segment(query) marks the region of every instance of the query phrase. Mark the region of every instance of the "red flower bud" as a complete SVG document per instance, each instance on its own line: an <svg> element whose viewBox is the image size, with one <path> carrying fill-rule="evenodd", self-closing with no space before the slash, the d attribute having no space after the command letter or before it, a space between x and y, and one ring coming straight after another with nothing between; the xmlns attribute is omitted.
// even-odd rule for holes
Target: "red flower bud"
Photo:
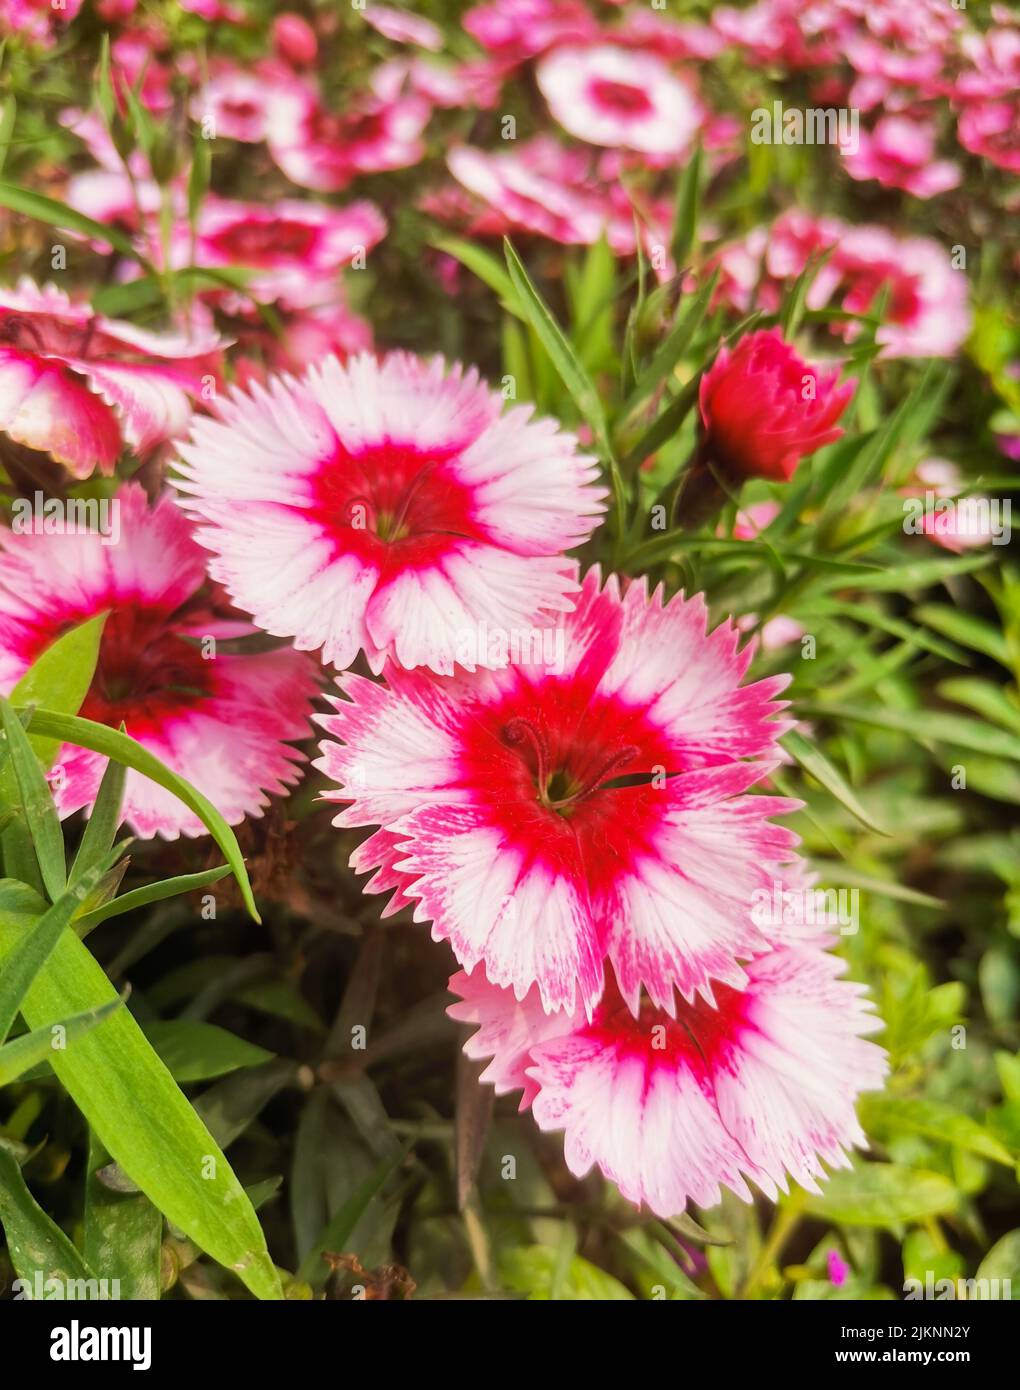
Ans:
<svg viewBox="0 0 1020 1390"><path fill-rule="evenodd" d="M843 432L836 424L853 394L855 379L837 386L838 370L825 375L806 362L784 341L778 329L758 331L741 338L732 350L723 347L700 383L699 401L703 430L702 456L717 469L735 480L756 476L776 481L790 480L800 459L840 437Z"/></svg>
<svg viewBox="0 0 1020 1390"><path fill-rule="evenodd" d="M289 12L279 14L274 20L271 33L274 51L280 59L296 68L313 66L319 51L315 33L307 21L299 15Z"/></svg>

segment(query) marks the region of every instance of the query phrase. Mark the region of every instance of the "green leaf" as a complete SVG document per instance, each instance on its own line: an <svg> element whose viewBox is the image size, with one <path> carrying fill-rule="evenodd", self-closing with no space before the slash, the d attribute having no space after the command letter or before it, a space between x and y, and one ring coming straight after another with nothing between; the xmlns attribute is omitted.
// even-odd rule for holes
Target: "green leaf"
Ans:
<svg viewBox="0 0 1020 1390"><path fill-rule="evenodd" d="M240 1003L316 1032L323 1032L322 1021L311 1006L289 980L271 980L264 982L256 982L234 991L231 997Z"/></svg>
<svg viewBox="0 0 1020 1390"><path fill-rule="evenodd" d="M115 227L101 223L51 198L8 183L0 182L0 205L46 224L77 233L89 239L109 244L122 255L145 265L145 260L127 235Z"/></svg>
<svg viewBox="0 0 1020 1390"><path fill-rule="evenodd" d="M780 741L801 767L831 793L861 824L881 835L887 836L891 833L882 827L868 815L840 773L817 748L797 730L791 730Z"/></svg>
<svg viewBox="0 0 1020 1390"><path fill-rule="evenodd" d="M511 279L497 258L478 244L457 238L442 237L433 242L436 248L449 255L461 263L499 296L504 308L518 318L526 319Z"/></svg>
<svg viewBox="0 0 1020 1390"><path fill-rule="evenodd" d="M837 720L847 720L906 734L922 742L944 743L996 757L1020 760L1020 737L953 713L918 710L904 711L887 707L859 707L834 704L800 706L801 712Z"/></svg>
<svg viewBox="0 0 1020 1390"><path fill-rule="evenodd" d="M850 502L871 483L901 438L908 430L912 417L926 407L931 382L936 370L934 363L930 361L917 381L913 390L902 403L868 439L849 465L837 475L825 501L819 524L824 528L834 523L842 514Z"/></svg>
<svg viewBox="0 0 1020 1390"><path fill-rule="evenodd" d="M191 169L189 173L187 197L188 216L189 224L192 228L196 226L201 204L209 185L211 161L211 141L200 137L193 144Z"/></svg>
<svg viewBox="0 0 1020 1390"><path fill-rule="evenodd" d="M901 594L927 588L959 575L970 573L989 566L995 557L987 552L977 552L972 554L946 559L911 561L902 564L890 563L885 566L874 568L870 574L864 575L857 581L856 587L873 591L883 591Z"/></svg>
<svg viewBox="0 0 1020 1390"><path fill-rule="evenodd" d="M1016 1162L1014 1156L979 1123L951 1105L929 1100L912 1100L881 1096L865 1098L861 1103L861 1122L867 1130L887 1134L909 1133L917 1134L959 1147L1012 1168Z"/></svg>
<svg viewBox="0 0 1020 1390"><path fill-rule="evenodd" d="M976 1281L998 1281L999 1291L1005 1283L1010 1287L1012 1301L1020 1299L1020 1228L1007 1233L996 1242L983 1258L976 1272ZM968 1298L974 1297L981 1298L987 1290L979 1289L972 1294L968 1289Z"/></svg>
<svg viewBox="0 0 1020 1390"><path fill-rule="evenodd" d="M126 770L122 764L109 759L96 798L71 869L72 881L104 858L109 852L121 819L121 809Z"/></svg>
<svg viewBox="0 0 1020 1390"><path fill-rule="evenodd" d="M128 317L163 303L165 289L157 276L147 275L122 284L105 285L99 288L92 294L92 304L97 312L110 317Z"/></svg>
<svg viewBox="0 0 1020 1390"><path fill-rule="evenodd" d="M2 173L13 134L16 117L17 107L15 98L12 93L6 99L0 113L0 173Z"/></svg>
<svg viewBox="0 0 1020 1390"><path fill-rule="evenodd" d="M955 677L940 681L936 691L942 698L967 707L1020 736L1020 709L1010 698L1003 686L975 677Z"/></svg>
<svg viewBox="0 0 1020 1390"><path fill-rule="evenodd" d="M5 1039L27 993L77 909L110 865L115 855L111 855L108 861L96 866L64 892L50 908L42 902L40 914L30 930L21 933L8 951L0 981L0 1043Z"/></svg>
<svg viewBox="0 0 1020 1390"><path fill-rule="evenodd" d="M10 754L10 764L18 789L20 806L30 836L45 889L51 901L56 902L66 887L66 873L63 834L50 789L21 722L5 699L0 698L0 718ZM4 1033L0 1025L0 1039Z"/></svg>
<svg viewBox="0 0 1020 1390"><path fill-rule="evenodd" d="M36 709L33 713L33 729L64 742L71 742L119 761L148 777L174 794L200 818L221 850L237 881L249 913L256 921L260 921L242 856L235 835L211 802L189 783L175 773L151 753L126 734L90 720L69 716L50 709Z"/></svg>
<svg viewBox="0 0 1020 1390"><path fill-rule="evenodd" d="M504 1250L499 1256L498 1270L501 1281L509 1289L526 1294L531 1301L546 1301L550 1299L557 1270L558 1252L548 1246L534 1245ZM570 1301L633 1301L633 1296L625 1286L605 1271L580 1256L575 1255L570 1259L560 1285L559 1298Z"/></svg>
<svg viewBox="0 0 1020 1390"><path fill-rule="evenodd" d="M672 245L672 256L678 271L684 267L695 241L700 199L700 186L702 162L702 149L700 143L695 148L679 180L677 196Z"/></svg>
<svg viewBox="0 0 1020 1390"><path fill-rule="evenodd" d="M10 704L15 707L37 705L67 715L77 715L92 682L98 660L101 639L106 617L105 612L69 630L44 650L16 684L8 697ZM34 728L30 736L30 742L42 766L48 769L59 751L62 739L44 738Z"/></svg>
<svg viewBox="0 0 1020 1390"><path fill-rule="evenodd" d="M625 417L631 414L648 396L652 391L670 376L687 351L702 323L719 278L718 269L699 289L678 317L677 321L653 355L648 365L642 372L622 412Z"/></svg>
<svg viewBox="0 0 1020 1390"><path fill-rule="evenodd" d="M20 1279L33 1286L37 1272L41 1277L44 1285L49 1278L61 1281L63 1298L88 1297L81 1287L68 1289L69 1282L90 1281L96 1277L65 1234L41 1209L27 1188L18 1163L12 1154L0 1144L0 1222L3 1226L12 1263ZM29 1297L35 1296L31 1291L22 1290Z"/></svg>
<svg viewBox="0 0 1020 1390"><path fill-rule="evenodd" d="M623 517L623 501L622 484L609 440L607 426L602 404L596 389L563 331L533 285L519 257L509 240L505 238L504 247L509 275L526 318L535 331L584 420L589 424L604 456L609 463L621 522Z"/></svg>
<svg viewBox="0 0 1020 1390"><path fill-rule="evenodd" d="M52 1053L53 1070L112 1157L167 1218L224 1267L234 1270L257 1298L280 1298L280 1280L267 1251L264 1235L245 1192L211 1134L190 1105L128 1011L121 1008L63 1052ZM117 1000L116 991L86 947L71 931L65 931L23 1000L22 1012L31 1029L47 1027L63 1018ZM7 894L7 903L14 911L0 912L0 961L18 943L18 895Z"/></svg>
<svg viewBox="0 0 1020 1390"><path fill-rule="evenodd" d="M174 1078L181 1083L207 1080L247 1067L258 1065L273 1060L274 1054L261 1047L254 1045L215 1025L193 1020L179 1019L175 1020L156 1020L145 1024L146 1036Z"/></svg>
<svg viewBox="0 0 1020 1390"><path fill-rule="evenodd" d="M101 1278L119 1281L119 1298L137 1301L156 1301L160 1296L162 1216L143 1193L118 1194L99 1179L96 1174L110 1162L110 1156L94 1134L90 1134L85 1196L84 1237L84 1256Z"/></svg>
<svg viewBox="0 0 1020 1390"><path fill-rule="evenodd" d="M298 1274L299 1278L308 1282L321 1281L325 1274L322 1257L325 1251L341 1251L371 1202L381 1191L387 1181L399 1168L411 1147L411 1140L393 1156L384 1160L356 1189L337 1211L320 1235L319 1239L302 1262Z"/></svg>
<svg viewBox="0 0 1020 1390"><path fill-rule="evenodd" d="M954 641L990 657L1008 670L1011 669L1010 652L1005 638L998 628L987 622L952 606L932 603L919 606L913 614L922 623Z"/></svg>
<svg viewBox="0 0 1020 1390"><path fill-rule="evenodd" d="M89 1010L62 1021L59 1025L53 1025L27 1033L0 1046L0 1087L6 1085L40 1063L48 1062L58 1037L63 1047L73 1044L75 1039L84 1035L116 1009L122 1006L123 1001L119 998L98 1008Z"/></svg>
<svg viewBox="0 0 1020 1390"><path fill-rule="evenodd" d="M852 1170L839 1170L825 1182L821 1195L807 1195L803 1210L814 1216L841 1224L894 1228L903 1223L916 1221L955 1210L959 1199L956 1188L950 1180L939 1174L894 1164L862 1162Z"/></svg>
<svg viewBox="0 0 1020 1390"><path fill-rule="evenodd" d="M222 879L230 873L230 867L225 865L194 873L157 881L132 890L76 918L76 926L80 935L85 935L100 923L147 905L208 886Z"/></svg>

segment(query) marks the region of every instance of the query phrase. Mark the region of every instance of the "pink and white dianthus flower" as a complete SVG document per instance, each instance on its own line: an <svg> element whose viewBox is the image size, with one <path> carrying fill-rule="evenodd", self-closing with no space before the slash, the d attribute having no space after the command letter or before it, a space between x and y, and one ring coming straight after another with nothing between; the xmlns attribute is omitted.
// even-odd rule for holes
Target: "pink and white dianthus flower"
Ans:
<svg viewBox="0 0 1020 1390"><path fill-rule="evenodd" d="M818 269L807 294L807 307L819 310L834 301L851 314L867 314L885 285L890 289L885 321L876 332L884 356L951 357L970 332L967 276L953 265L948 249L930 237L898 237L880 225L850 225L834 217L818 217L803 209L791 209L769 226L753 228L745 237L719 249L708 264L709 269L717 263L724 267L717 296L743 313L756 306L773 313L779 306L781 282L801 274L812 255L831 248L832 254ZM850 324L835 327L850 341L860 333L860 325ZM763 262L767 275L760 275Z"/></svg>
<svg viewBox="0 0 1020 1390"><path fill-rule="evenodd" d="M30 41L45 47L52 46L68 24L76 17L84 0L63 0L59 7L53 4L53 0L5 0L0 19L0 38L13 34L20 34Z"/></svg>
<svg viewBox="0 0 1020 1390"><path fill-rule="evenodd" d="M957 125L957 134L961 145L970 152L1013 174L1020 174L1020 98L1014 96L1013 100L981 101L970 104L959 114Z"/></svg>
<svg viewBox="0 0 1020 1390"><path fill-rule="evenodd" d="M517 63L540 53L556 44L594 41L599 35L599 23L582 0L491 0L491 3L478 5L464 15L463 26L486 50L509 62Z"/></svg>
<svg viewBox="0 0 1020 1390"><path fill-rule="evenodd" d="M845 963L820 949L782 946L750 962L742 988L716 985L714 1003L678 1001L674 1015L643 999L638 1009L629 1008L611 977L589 1021L582 1010L546 1012L535 987L522 1000L489 982L481 970L453 975L449 988L462 999L447 1011L457 1020L479 1026L464 1048L470 1057L494 1059L481 1077L501 1094L523 1088L521 1110L530 1107L543 1131L564 1131L566 1164L575 1177L584 1177L596 1164L628 1200L666 1219L681 1214L689 1200L705 1208L720 1201L722 1186L749 1202L751 1182L773 1200L792 1178L811 1193L827 1175L821 1164L849 1168L848 1147L868 1147L853 1106L859 1092L880 1088L888 1068L884 1051L865 1037L881 1027L862 986L839 978Z"/></svg>
<svg viewBox="0 0 1020 1390"><path fill-rule="evenodd" d="M322 302L324 287L359 254L365 255L379 243L388 231L384 216L373 203L362 199L340 208L298 199L279 199L270 204L246 203L209 196L204 201L197 220L195 244L197 263L209 267L245 267L257 272L245 286L253 298L263 303L281 299L294 308ZM179 264L187 264L191 253L191 236L182 224L174 250Z"/></svg>
<svg viewBox="0 0 1020 1390"><path fill-rule="evenodd" d="M503 399L470 370L396 351L378 361L368 356L318 363L301 380L285 377L218 403L218 418L197 422L191 441L180 449L181 502L202 524L198 537L214 554L209 571L263 630L293 638L299 650L322 649L322 660L346 668L362 649L376 672L389 655L406 668L424 665L440 673L452 673L458 632L485 623L528 627L546 614L568 608L577 586L564 553L589 538L604 508L597 466L553 420L533 418L529 405L502 412Z"/></svg>
<svg viewBox="0 0 1020 1390"><path fill-rule="evenodd" d="M80 715L118 729L123 722L128 734L204 793L231 824L263 813L268 793L281 794L296 780L302 755L287 742L305 737L316 687L314 663L291 649L244 655L215 651L212 643L255 631L208 594L203 551L193 541L188 523L168 495L150 509L142 488L131 482L113 498L104 530L56 529L44 517L0 537L0 691L8 694L33 661L66 630L107 611L96 672ZM137 836L204 835L202 822L168 791L137 772L128 771L122 815ZM68 743L60 750L52 775L55 800L61 816L93 805L105 767L105 757Z"/></svg>
<svg viewBox="0 0 1020 1390"><path fill-rule="evenodd" d="M960 167L951 160L939 160L934 157L935 135L931 125L901 116L886 116L879 120L872 131L860 133L856 149L845 148L842 152L843 164L850 176L858 180L876 180L884 187L897 188L924 200L958 186L962 176Z"/></svg>
<svg viewBox="0 0 1020 1390"><path fill-rule="evenodd" d="M535 77L555 119L567 132L589 143L637 151L651 158L672 163L688 150L703 119L702 107L687 85L655 54L608 44L587 47L562 47L554 49L538 66Z"/></svg>
<svg viewBox="0 0 1020 1390"><path fill-rule="evenodd" d="M742 988L746 977L739 962L768 947L750 911L754 893L770 887L792 856L795 835L768 818L798 808L799 802L744 793L774 768L777 739L791 726L775 717L785 707L772 698L788 684L782 675L741 687L750 659L729 622L707 635L704 600L649 595L643 580L622 591L614 575L602 586L595 568L586 575L575 612L559 616L555 629L519 634L515 652L513 625L464 635L480 643L501 636L513 659L505 668L442 680L389 667L383 685L353 675L337 679L348 700L333 700L335 713L319 719L330 735L317 766L343 787L326 798L350 803L333 824L381 827L350 858L357 872L377 870L366 892L396 891L388 913L416 900L415 920L432 922L433 939L447 941L467 971L482 963L490 980L523 998L534 984L545 1008L594 1008L603 993L605 957L612 962L624 997L635 1009L642 985L659 1008L673 1009L673 993L711 997L717 981Z"/></svg>
<svg viewBox="0 0 1020 1390"><path fill-rule="evenodd" d="M192 99L190 108L192 119L199 123L210 122L213 134L246 143L258 143L266 139L269 102L275 87L266 74L230 65L214 72Z"/></svg>
<svg viewBox="0 0 1020 1390"><path fill-rule="evenodd" d="M443 37L441 29L429 19L385 5L372 3L362 10L362 19L379 33L396 43L413 45L432 51L439 51L443 46Z"/></svg>
<svg viewBox="0 0 1020 1390"><path fill-rule="evenodd" d="M448 154L447 165L459 184L484 205L480 213L437 199L425 201L438 216L448 217L451 211L469 223L474 234L494 236L521 230L567 245L592 245L603 236L615 254L626 257L635 254L639 238L663 279L676 269L653 251L668 245L671 209L649 199L639 219L622 186L599 178L586 151L565 147L548 136L537 136L514 149L492 152L466 145L456 147Z"/></svg>
<svg viewBox="0 0 1020 1390"><path fill-rule="evenodd" d="M341 191L359 174L389 171L414 165L422 159L426 150L421 136L431 116L432 106L419 92L402 90L396 92L368 89L342 116L326 112L317 95L302 85L294 84L274 91L267 107L266 138L271 156L289 180L302 187L325 192Z"/></svg>
<svg viewBox="0 0 1020 1390"><path fill-rule="evenodd" d="M96 468L109 475L125 445L142 454L185 432L192 413L192 403L205 385L219 380L219 339L209 332L188 340L183 334L154 332L104 317L50 285L40 288L24 277L15 289L0 290L0 432L25 448L47 453L77 478L88 478Z"/></svg>

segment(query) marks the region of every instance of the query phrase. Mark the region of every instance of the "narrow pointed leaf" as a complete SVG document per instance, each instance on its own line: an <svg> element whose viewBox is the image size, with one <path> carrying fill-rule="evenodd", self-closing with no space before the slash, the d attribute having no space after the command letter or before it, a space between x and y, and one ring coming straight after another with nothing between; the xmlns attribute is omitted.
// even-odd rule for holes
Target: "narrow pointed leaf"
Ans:
<svg viewBox="0 0 1020 1390"><path fill-rule="evenodd" d="M30 930L21 934L7 954L0 977L0 1043L5 1039L28 991L76 911L117 855L117 851L101 864L96 866L63 893L53 905L42 912Z"/></svg>
<svg viewBox="0 0 1020 1390"><path fill-rule="evenodd" d="M221 850L237 881L248 911L256 921L260 920L236 836L216 809L197 789L170 769L150 752L126 734L90 720L71 716L47 708L34 710L32 728L61 742L68 741L115 759L141 773L173 793L200 818Z"/></svg>
<svg viewBox="0 0 1020 1390"><path fill-rule="evenodd" d="M0 1223L3 1227L11 1260L20 1279L27 1281L31 1290L38 1272L44 1287L48 1279L61 1280L65 1298L74 1298L74 1293L66 1291L69 1281L88 1281L96 1278L68 1237L41 1209L29 1191L17 1160L0 1144Z"/></svg>
<svg viewBox="0 0 1020 1390"><path fill-rule="evenodd" d="M152 1301L160 1298L161 1243L163 1227L163 1217L143 1193L125 1194L114 1192L97 1177L97 1173L110 1162L109 1155L94 1134L90 1134L90 1141L85 1195L84 1256L100 1277L117 1281L120 1299Z"/></svg>
<svg viewBox="0 0 1020 1390"><path fill-rule="evenodd" d="M813 777L843 805L862 825L885 837L890 833L881 827L865 810L843 777L817 747L796 730L792 730L781 739L782 744L802 768Z"/></svg>
<svg viewBox="0 0 1020 1390"><path fill-rule="evenodd" d="M0 1087L8 1084L39 1064L48 1062L58 1042L61 1047L73 1045L74 1041L89 1031L116 1009L122 1006L122 1000L118 999L95 1009L89 1010L50 1026L23 1035L0 1046Z"/></svg>
<svg viewBox="0 0 1020 1390"><path fill-rule="evenodd" d="M0 717L10 753L10 764L18 789L20 803L31 837L44 887L51 901L56 902L65 889L66 869L63 834L50 789L24 728L7 701L0 699Z"/></svg>
<svg viewBox="0 0 1020 1390"><path fill-rule="evenodd" d="M274 1299L281 1297L280 1279L266 1249L265 1238L250 1202L218 1145L180 1090L128 1010L120 1008L63 1052L54 1052L51 1059L54 1072L114 1160L168 1219L220 1264L236 1273L257 1298ZM116 991L85 945L70 931L65 931L23 1000L22 1013L33 1030L118 999ZM0 927L0 966L19 941L19 897L0 886Z"/></svg>
<svg viewBox="0 0 1020 1390"><path fill-rule="evenodd" d="M124 765L111 758L106 767L93 808L90 814L70 872L70 878L74 879L105 857L111 846L119 824L126 772Z"/></svg>

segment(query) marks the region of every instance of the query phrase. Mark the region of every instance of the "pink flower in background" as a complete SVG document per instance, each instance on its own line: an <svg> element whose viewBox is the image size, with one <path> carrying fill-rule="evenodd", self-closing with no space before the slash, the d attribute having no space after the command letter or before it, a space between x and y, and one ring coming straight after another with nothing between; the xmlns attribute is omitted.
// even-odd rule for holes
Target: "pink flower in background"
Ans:
<svg viewBox="0 0 1020 1390"><path fill-rule="evenodd" d="M627 9L620 24L612 32L614 43L646 49L668 60L691 59L706 61L713 59L726 47L725 40L708 25L675 20L660 12L641 8Z"/></svg>
<svg viewBox="0 0 1020 1390"><path fill-rule="evenodd" d="M375 205L363 199L338 208L305 200L280 199L270 204L233 202L210 195L203 202L197 224L196 263L208 267L237 266L257 271L245 287L261 303L279 299L295 308L321 303L335 283L337 273L358 255L366 255L385 237L386 221ZM187 264L191 254L190 231L181 224L176 249L176 264Z"/></svg>
<svg viewBox="0 0 1020 1390"><path fill-rule="evenodd" d="M353 312L336 291L324 303L291 309L279 303L274 306L275 323L269 328L255 305L237 305L239 316L229 326L238 346L233 357L237 383L244 388L258 381L264 384L270 375L282 372L299 373L310 363L332 355L342 359L372 349L373 335L370 323Z"/></svg>
<svg viewBox="0 0 1020 1390"><path fill-rule="evenodd" d="M98 315L85 303L73 300L52 286L39 288L26 278L13 290L0 290L0 430L21 446L49 454L77 478L88 478L96 468L109 475L124 446L142 454L185 432L192 414L192 402L219 380L219 342L215 334L203 333L190 340L178 333L156 333Z"/></svg>
<svg viewBox="0 0 1020 1390"><path fill-rule="evenodd" d="M603 234L617 255L634 255L639 235L659 274L668 275L674 269L662 253L668 242L672 208L652 201L635 223L635 212L621 184L600 180L586 151L567 147L544 135L505 151L492 153L469 146L458 146L447 157L448 168L461 185L478 199L484 208L473 218L471 207L441 197L425 202L438 217L469 223L475 235L496 236L521 229L567 245L593 245Z"/></svg>
<svg viewBox="0 0 1020 1390"><path fill-rule="evenodd" d="M833 60L836 50L824 33L820 39L804 30L798 22L798 13L803 0L757 0L754 4L742 9L729 6L716 6L712 11L710 21L713 28L730 44L740 47L760 63L777 62L790 69L816 66Z"/></svg>
<svg viewBox="0 0 1020 1390"><path fill-rule="evenodd" d="M961 145L970 152L1011 173L1020 174L1020 97L1009 101L978 102L967 106L958 116L957 133Z"/></svg>
<svg viewBox="0 0 1020 1390"><path fill-rule="evenodd" d="M644 999L636 1009L623 999L611 976L589 1022L582 1010L547 1013L534 987L521 999L489 982L481 970L454 975L449 987L464 1000L448 1010L453 1018L480 1026L465 1048L469 1056L494 1058L483 1076L500 1093L523 1088L522 1109L530 1106L541 1129L564 1132L566 1166L579 1178L596 1166L631 1201L666 1219L680 1214L689 1201L706 1208L719 1202L723 1186L750 1202L752 1183L773 1200L793 1180L812 1193L827 1176L821 1164L849 1168L848 1147L867 1145L853 1106L860 1092L880 1088L888 1069L884 1051L865 1037L881 1026L861 985L842 980L843 961L814 948L780 948L749 962L742 987L714 986L714 1001L675 1001L675 1015Z"/></svg>
<svg viewBox="0 0 1020 1390"><path fill-rule="evenodd" d="M256 144L266 139L269 104L274 87L265 74L232 67L216 72L191 101L191 118L199 123L211 120L215 136Z"/></svg>
<svg viewBox="0 0 1020 1390"><path fill-rule="evenodd" d="M485 60L453 65L429 58L415 57L407 61L406 72L409 89L423 97L433 106L446 109L491 109L498 101L506 73L505 67L499 63Z"/></svg>
<svg viewBox="0 0 1020 1390"><path fill-rule="evenodd" d="M887 116L878 121L873 131L860 133L857 150L843 149L842 154L844 166L851 177L861 180L875 179L885 187L899 188L918 198L930 198L957 186L962 177L960 167L951 161L934 159L935 133L930 125L903 117Z"/></svg>
<svg viewBox="0 0 1020 1390"><path fill-rule="evenodd" d="M335 192L345 188L357 175L399 169L419 163L426 150L421 137L431 115L431 104L414 91L369 90L340 116L327 113L314 94L297 85L271 93L267 121L267 140L272 157L284 174L295 184L318 191Z"/></svg>
<svg viewBox="0 0 1020 1390"><path fill-rule="evenodd" d="M655 54L605 44L592 47L560 47L541 60L536 72L537 81L555 119L572 135L595 144L638 151L657 160L675 161L689 149L703 118L702 107L687 85Z"/></svg>
<svg viewBox="0 0 1020 1390"><path fill-rule="evenodd" d="M843 435L837 422L852 397L856 382L852 380L838 386L838 368L824 375L803 360L777 330L762 330L742 337L733 349L723 346L699 385L699 399L705 456L728 476L739 481L753 476L778 481L790 480L800 460Z"/></svg>
<svg viewBox="0 0 1020 1390"><path fill-rule="evenodd" d="M42 651L72 626L107 611L97 670L80 714L115 728L124 723L128 734L202 791L231 824L263 813L268 793L281 794L296 780L302 755L286 743L305 737L316 687L314 665L290 648L257 655L203 654L203 641L235 638L254 629L214 607L205 589L205 560L177 506L166 496L151 510L139 485L127 483L113 500L117 524L98 531L55 534L5 532L0 540L0 690L7 694ZM122 815L137 836L205 834L203 823L172 794L141 774L128 771ZM64 816L93 803L107 760L87 749L65 744L51 773L58 810Z"/></svg>
<svg viewBox="0 0 1020 1390"><path fill-rule="evenodd" d="M781 299L782 282L797 277L815 254L831 249L832 254L818 269L805 300L810 309L820 309L833 302L851 313L867 314L885 285L890 289L885 322L876 332L885 356L953 356L967 336L971 324L966 273L954 267L948 250L936 240L922 237L898 237L883 227L867 224L852 226L835 217L819 217L803 209L791 209L768 227L755 228L742 239L722 246L708 262L708 270L718 263L723 269L717 298L745 314L753 305L775 313ZM851 342L860 332L859 325L834 326Z"/></svg>
<svg viewBox="0 0 1020 1390"><path fill-rule="evenodd" d="M768 527L780 512L779 503L771 501L763 501L747 507L737 514L733 528L733 539L754 540Z"/></svg>
<svg viewBox="0 0 1020 1390"><path fill-rule="evenodd" d="M123 22L131 17L135 13L137 6L137 0L97 0L96 10L105 21L110 24Z"/></svg>
<svg viewBox="0 0 1020 1390"><path fill-rule="evenodd" d="M530 405L502 411L503 399L480 382L477 372L396 352L378 362L369 357L319 363L300 382L285 378L218 403L219 420L204 419L180 454L182 504L203 524L197 536L214 554L209 571L262 629L293 638L300 651L322 649L323 660L345 668L364 649L373 670L380 671L388 654L404 666L452 672L458 633L482 623L527 627L568 604L576 587L563 554L591 536L603 507L595 461L577 452L575 439L549 420L533 419Z"/></svg>
<svg viewBox="0 0 1020 1390"><path fill-rule="evenodd" d="M318 53L318 42L314 31L306 19L292 12L285 12L275 16L271 28L271 40L275 54L282 61L297 69L315 66Z"/></svg>
<svg viewBox="0 0 1020 1390"><path fill-rule="evenodd" d="M642 985L659 1008L673 1009L673 991L710 998L718 981L741 987L746 977L738 961L766 948L750 910L754 893L771 885L793 853L794 835L769 821L800 803L744 793L776 765L771 759L788 724L775 718L786 676L740 686L751 659L728 622L707 635L704 600L649 594L643 580L622 591L614 576L602 588L595 569L586 576L577 607L513 653L504 668L445 681L388 667L386 686L349 675L338 682L349 698L321 721L330 735L317 766L344 788L326 798L350 803L334 824L382 827L352 855L352 868L377 871L366 892L398 890L389 911L416 899L415 920L433 922L432 937L447 941L466 970L483 963L489 979L523 997L534 984L545 1008L594 1008L604 990L604 958L612 962L624 996L635 1010ZM486 622L496 636L520 625L495 615ZM463 637L485 645L477 623L463 623Z"/></svg>
<svg viewBox="0 0 1020 1390"><path fill-rule="evenodd" d="M842 1258L838 1251L831 1248L827 1253L826 1264L829 1280L836 1287L844 1286L851 1271L849 1266Z"/></svg>
<svg viewBox="0 0 1020 1390"><path fill-rule="evenodd" d="M463 28L489 51L513 63L535 56L556 43L594 41L599 35L598 23L582 0L494 0L469 10L463 20Z"/></svg>
<svg viewBox="0 0 1020 1390"><path fill-rule="evenodd" d="M219 0L179 0L180 9L196 15L211 23L222 22L234 25L245 25L248 21L244 10L238 6Z"/></svg>
<svg viewBox="0 0 1020 1390"><path fill-rule="evenodd" d="M955 84L954 95L959 98L982 100L1013 97L1020 89L1020 29L1004 28L992 28L984 33L970 32L960 37L960 48L972 67L959 75Z"/></svg>
<svg viewBox="0 0 1020 1390"><path fill-rule="evenodd" d="M890 295L885 322L876 332L877 341L883 345L883 356L953 356L968 334L971 320L966 273L953 266L947 249L932 239L920 237L895 237L880 228L846 227L831 263L833 273L839 273L845 289L841 302L843 308L854 313L868 313L884 286L889 285Z"/></svg>
<svg viewBox="0 0 1020 1390"><path fill-rule="evenodd" d="M370 4L362 10L362 18L381 34L395 42L414 45L433 51L439 51L443 46L443 35L438 26L428 19L384 5Z"/></svg>
<svg viewBox="0 0 1020 1390"><path fill-rule="evenodd" d="M48 47L55 43L65 26L75 18L81 9L83 0L65 0L60 8L55 7L51 0L5 0L0 15L0 38L10 34L17 34L37 44Z"/></svg>

